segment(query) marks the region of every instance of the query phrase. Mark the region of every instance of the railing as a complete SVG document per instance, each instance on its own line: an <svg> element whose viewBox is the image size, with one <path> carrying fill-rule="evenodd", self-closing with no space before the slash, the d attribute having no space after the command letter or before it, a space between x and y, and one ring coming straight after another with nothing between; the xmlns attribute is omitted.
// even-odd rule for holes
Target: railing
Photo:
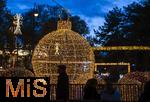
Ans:
<svg viewBox="0 0 150 102"><path fill-rule="evenodd" d="M134 102L138 101L138 99L140 96L143 90L143 85L131 84L117 84L114 86L118 87L121 95L121 100L123 101L127 101L125 102L129 101L128 102L130 101L131 102L135 101Z"/></svg>
<svg viewBox="0 0 150 102"><path fill-rule="evenodd" d="M141 94L143 90L143 85L131 84L113 84L113 86L118 87L119 90L121 95L121 100L124 101L129 101L127 102L131 101L129 102L134 101L138 101L138 99ZM69 100L83 101L81 100L83 100L83 96L84 94L83 89L85 85L83 84L70 84L69 89ZM51 101L55 101L56 99L56 85L54 84L52 84L51 87L50 99ZM101 92L105 87L105 85L99 84L97 88L98 92Z"/></svg>

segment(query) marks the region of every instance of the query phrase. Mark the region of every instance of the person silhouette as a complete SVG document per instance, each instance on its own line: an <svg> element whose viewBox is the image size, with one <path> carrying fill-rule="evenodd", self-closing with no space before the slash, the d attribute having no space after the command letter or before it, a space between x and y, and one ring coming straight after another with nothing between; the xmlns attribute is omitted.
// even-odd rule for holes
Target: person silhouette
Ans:
<svg viewBox="0 0 150 102"><path fill-rule="evenodd" d="M144 91L139 98L138 102L150 102L150 81L149 81L145 83L144 87Z"/></svg>
<svg viewBox="0 0 150 102"><path fill-rule="evenodd" d="M90 101L90 102L93 101L91 102L95 101L93 102L98 101L99 102L100 100L100 95L98 93L96 88L98 83L96 79L92 78L93 79L89 79L86 84L84 88L84 94L83 98L85 102Z"/></svg>
<svg viewBox="0 0 150 102"><path fill-rule="evenodd" d="M108 77L108 78L105 79L105 81L106 85L104 90L100 93L101 99L102 102L121 102L121 96L118 88L113 86L113 84L112 79Z"/></svg>
<svg viewBox="0 0 150 102"><path fill-rule="evenodd" d="M59 65L58 68L58 72L59 74L57 82L56 95L56 101L59 102L67 102L69 99L69 81L68 76L66 72L66 66L64 65Z"/></svg>

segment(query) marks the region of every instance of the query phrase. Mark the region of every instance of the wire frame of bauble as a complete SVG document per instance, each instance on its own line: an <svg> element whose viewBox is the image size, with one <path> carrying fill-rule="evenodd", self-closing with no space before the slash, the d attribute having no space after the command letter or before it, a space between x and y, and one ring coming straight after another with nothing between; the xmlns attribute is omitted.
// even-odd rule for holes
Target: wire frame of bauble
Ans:
<svg viewBox="0 0 150 102"><path fill-rule="evenodd" d="M64 21L60 20L58 23L57 30L48 34L41 39L38 44L34 50L33 54L32 59L33 70L36 76L42 77L47 76L45 77L50 77L51 83L55 84L57 81L57 77L58 75L57 70L57 66L61 64L65 64L67 68L67 75L68 73L70 83L77 83L75 84L85 83L88 79L93 77L94 67L94 55L91 47L87 41L81 36L77 33L71 30L71 22L67 20L68 21Z"/></svg>

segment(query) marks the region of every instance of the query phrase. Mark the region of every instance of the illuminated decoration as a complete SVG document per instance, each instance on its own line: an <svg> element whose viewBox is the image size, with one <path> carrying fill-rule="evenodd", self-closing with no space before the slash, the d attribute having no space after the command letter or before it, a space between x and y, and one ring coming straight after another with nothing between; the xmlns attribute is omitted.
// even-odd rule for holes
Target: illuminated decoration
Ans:
<svg viewBox="0 0 150 102"><path fill-rule="evenodd" d="M10 55L11 52L9 50L5 50L3 53L7 54L5 55Z"/></svg>
<svg viewBox="0 0 150 102"><path fill-rule="evenodd" d="M1 51L0 49L0 55L4 54L3 53L2 49Z"/></svg>
<svg viewBox="0 0 150 102"><path fill-rule="evenodd" d="M11 68L13 69L6 70L3 74L4 77L34 77L35 76L30 70L22 68Z"/></svg>
<svg viewBox="0 0 150 102"><path fill-rule="evenodd" d="M143 86L145 82L150 81L150 72L139 72L138 71L134 72L128 73L123 76L123 78L118 81L118 84L121 84L121 86L119 86L120 92L121 90L122 97L122 101L138 101L139 94L139 90L143 91L142 90ZM129 91L130 89L130 93Z"/></svg>
<svg viewBox="0 0 150 102"><path fill-rule="evenodd" d="M57 66L61 64L65 64L67 68L67 74L69 75L69 79L70 83L79 84L85 83L88 79L93 77L94 67L94 56L93 51L91 47L87 41L77 33L71 30L71 26L72 26L71 22L68 20L64 21L60 20L58 23L57 30L48 34L41 39L34 50L32 60L33 70L36 76L44 77L45 76L50 77L51 83L56 84L58 74L57 71Z"/></svg>
<svg viewBox="0 0 150 102"><path fill-rule="evenodd" d="M135 50L146 50L150 51L150 47L148 46L107 46L103 47L93 47L93 50L106 51L120 50L132 50L130 51Z"/></svg>
<svg viewBox="0 0 150 102"><path fill-rule="evenodd" d="M59 55L59 48L60 44L59 43L55 43L55 55Z"/></svg>
<svg viewBox="0 0 150 102"><path fill-rule="evenodd" d="M29 53L29 50L24 50L20 49L18 50L16 49L12 51L12 55L13 54L17 55L18 53L18 56L25 56L29 55L30 51Z"/></svg>
<svg viewBox="0 0 150 102"><path fill-rule="evenodd" d="M95 63L95 68L97 68L98 65L103 66L111 66L109 65L114 66L127 66L128 68L128 74L131 70L130 63L127 63L121 62L119 63ZM94 70L96 71L97 69Z"/></svg>
<svg viewBox="0 0 150 102"><path fill-rule="evenodd" d="M16 27L14 31L14 33L15 35L22 34L21 29L22 22L23 18L21 15L22 14L16 14L14 17L14 21L13 22Z"/></svg>
<svg viewBox="0 0 150 102"><path fill-rule="evenodd" d="M135 71L137 72L133 72L125 74L122 79L119 80L119 83L122 84L140 84L145 83L145 82L150 80L150 76L149 78L150 74L149 72L141 72Z"/></svg>
<svg viewBox="0 0 150 102"><path fill-rule="evenodd" d="M1 66L0 69L0 77L3 77L4 75L6 70Z"/></svg>

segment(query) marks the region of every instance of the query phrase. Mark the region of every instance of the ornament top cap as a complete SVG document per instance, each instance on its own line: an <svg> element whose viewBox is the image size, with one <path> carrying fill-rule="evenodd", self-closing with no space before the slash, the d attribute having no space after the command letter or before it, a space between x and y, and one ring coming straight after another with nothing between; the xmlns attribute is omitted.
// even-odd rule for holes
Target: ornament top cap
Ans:
<svg viewBox="0 0 150 102"><path fill-rule="evenodd" d="M72 24L70 20L59 20L58 22L57 29L67 29L71 30L72 26Z"/></svg>

